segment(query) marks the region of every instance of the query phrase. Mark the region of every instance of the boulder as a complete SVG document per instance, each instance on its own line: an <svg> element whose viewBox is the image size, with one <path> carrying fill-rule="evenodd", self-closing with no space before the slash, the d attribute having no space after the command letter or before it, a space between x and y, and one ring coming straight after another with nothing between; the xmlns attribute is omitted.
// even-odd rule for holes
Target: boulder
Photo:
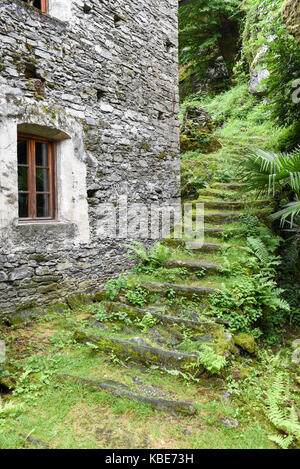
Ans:
<svg viewBox="0 0 300 469"><path fill-rule="evenodd" d="M293 351L292 356L292 363L296 365L299 365L300 363L300 339L297 339L293 341L292 346Z"/></svg>
<svg viewBox="0 0 300 469"><path fill-rule="evenodd" d="M257 345L255 340L253 336L249 334L243 333L238 333L233 337L234 344L238 346L238 347L252 355L254 355L257 351Z"/></svg>

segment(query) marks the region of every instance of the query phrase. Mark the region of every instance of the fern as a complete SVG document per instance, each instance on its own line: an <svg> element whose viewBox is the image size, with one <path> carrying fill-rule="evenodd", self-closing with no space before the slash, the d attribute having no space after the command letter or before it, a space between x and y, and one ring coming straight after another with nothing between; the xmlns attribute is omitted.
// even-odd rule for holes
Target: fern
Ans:
<svg viewBox="0 0 300 469"><path fill-rule="evenodd" d="M285 433L285 437L279 434L270 436L270 440L273 441L283 449L288 449L295 439L300 440L300 425L296 411L294 407L288 408L285 406L285 402L289 399L290 395L289 382L283 373L279 373L275 378L273 385L267 393L265 413L270 422L279 430Z"/></svg>
<svg viewBox="0 0 300 469"><path fill-rule="evenodd" d="M13 417L19 414L23 411L24 405L20 403L15 403L11 402L3 403L0 397L0 419L4 419L9 416Z"/></svg>
<svg viewBox="0 0 300 469"><path fill-rule="evenodd" d="M159 243L154 244L148 251L143 244L135 240L132 245L124 245L128 248L134 253L132 254L127 254L126 257L130 258L145 265L149 265L153 267L159 267L163 266L171 255L170 250L165 246Z"/></svg>
<svg viewBox="0 0 300 469"><path fill-rule="evenodd" d="M203 350L202 350L197 361L196 365L192 364L191 367L195 366L198 367L200 363L209 373L216 374L220 373L221 370L225 367L227 362L225 357L214 352L214 351L211 347L203 345Z"/></svg>

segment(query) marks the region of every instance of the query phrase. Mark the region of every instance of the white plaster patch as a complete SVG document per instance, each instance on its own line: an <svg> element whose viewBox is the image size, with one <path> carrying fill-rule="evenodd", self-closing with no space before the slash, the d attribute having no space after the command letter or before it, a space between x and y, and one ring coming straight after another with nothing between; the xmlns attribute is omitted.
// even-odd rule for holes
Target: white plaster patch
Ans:
<svg viewBox="0 0 300 469"><path fill-rule="evenodd" d="M62 21L68 22L71 19L72 11L71 12L72 6L72 0L48 0L48 11L49 15L50 15Z"/></svg>
<svg viewBox="0 0 300 469"><path fill-rule="evenodd" d="M0 124L0 230L9 227L18 216L18 188L17 165L17 126L15 122L6 120Z"/></svg>

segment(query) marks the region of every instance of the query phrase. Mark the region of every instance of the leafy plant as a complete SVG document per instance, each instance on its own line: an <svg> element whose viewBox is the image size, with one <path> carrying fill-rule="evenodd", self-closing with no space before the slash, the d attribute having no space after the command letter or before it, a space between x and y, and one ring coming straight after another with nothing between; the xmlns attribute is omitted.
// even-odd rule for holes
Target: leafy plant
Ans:
<svg viewBox="0 0 300 469"><path fill-rule="evenodd" d="M126 298L134 305L143 306L147 303L148 297L148 292L141 287L140 285L136 285L133 290L129 290L126 294Z"/></svg>
<svg viewBox="0 0 300 469"><path fill-rule="evenodd" d="M5 418L9 416L13 416L14 417L18 415L22 412L24 408L24 404L20 403L9 402L3 403L0 397L0 425L2 425Z"/></svg>
<svg viewBox="0 0 300 469"><path fill-rule="evenodd" d="M209 373L213 374L217 374L226 366L227 362L225 357L214 352L214 351L211 347L204 345L203 344L202 351L198 353L198 359L200 364L204 366L204 367Z"/></svg>
<svg viewBox="0 0 300 469"><path fill-rule="evenodd" d="M106 294L106 298L112 301L117 297L122 289L126 289L128 286L128 282L127 277L123 274L121 274L118 278L109 280L106 284L105 288Z"/></svg>
<svg viewBox="0 0 300 469"><path fill-rule="evenodd" d="M127 257L145 265L155 268L160 267L164 265L171 255L170 250L165 246L160 243L154 244L148 251L146 248L141 242L135 241L130 245L124 245L128 248L134 253L132 254L127 254L126 257Z"/></svg>
<svg viewBox="0 0 300 469"><path fill-rule="evenodd" d="M278 373L274 378L274 383L267 392L265 404L266 405L265 412L267 417L274 426L280 431L285 433L285 435L279 434L270 436L270 440L274 441L277 444L283 449L288 449L295 439L300 440L300 425L296 411L295 406L287 406L286 402L290 399L289 384L287 378L283 373Z"/></svg>
<svg viewBox="0 0 300 469"><path fill-rule="evenodd" d="M154 327L157 323L158 322L156 318L153 317L151 313L150 314L149 312L145 314L142 319L137 318L135 321L135 324L141 329L143 333L146 333L150 327L151 328Z"/></svg>
<svg viewBox="0 0 300 469"><path fill-rule="evenodd" d="M290 124L294 122L299 123L300 119L300 110L299 105L292 100L292 94L294 90L292 84L298 76L300 65L300 50L295 41L294 37L289 34L281 14L282 0L246 0L241 4L246 13L246 19L244 25L242 51L242 62L244 67L239 64L237 68L241 68L248 73L258 55L261 54L261 61L257 64L268 70L269 75L265 82L265 86L268 97L266 105L271 114L271 118L278 121L282 125ZM295 138L298 132L298 143L299 141L299 132L295 131Z"/></svg>
<svg viewBox="0 0 300 469"><path fill-rule="evenodd" d="M294 193L297 200L288 204L281 210L271 217L273 219L281 218L283 223L289 218L292 224L295 217L299 215L300 211L300 204L299 200L300 194L300 147L289 153L273 153L259 149L250 151L245 159L242 160L240 166L241 174L241 178L249 190L267 191L275 196L275 191L284 185L288 184Z"/></svg>
<svg viewBox="0 0 300 469"><path fill-rule="evenodd" d="M290 311L290 306L282 297L283 290L278 287L275 280L275 268L279 263L279 259L268 251L262 240L253 238L248 238L248 252L253 255L246 260L235 259L232 268L230 265L226 267L231 272L235 265L240 264L236 267L237 271L229 287L219 291L210 297L210 308L215 316L228 318L231 322L231 326L232 330L239 330L243 332L250 333L258 338L263 332L275 334L276 326L283 325L285 318L285 314ZM251 273L249 276L249 267Z"/></svg>

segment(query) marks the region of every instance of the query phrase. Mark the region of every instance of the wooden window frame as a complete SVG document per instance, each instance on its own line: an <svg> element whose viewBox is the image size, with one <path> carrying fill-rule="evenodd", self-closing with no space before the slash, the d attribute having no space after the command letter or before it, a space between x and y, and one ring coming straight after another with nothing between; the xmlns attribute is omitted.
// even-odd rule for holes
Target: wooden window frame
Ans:
<svg viewBox="0 0 300 469"><path fill-rule="evenodd" d="M52 222L57 220L57 201L56 178L56 146L54 141L41 137L19 133L18 134L18 140L25 140L27 143L27 165L18 164L18 168L23 166L28 167L28 191L20 191L18 185L18 195L21 193L28 193L28 217L25 218L19 217L19 222L46 222L44 221ZM36 142L40 143L44 143L48 145L48 166L44 168L49 170L49 191L36 191L36 161L35 144ZM39 194L49 194L50 216L48 217L37 217L37 210L36 195ZM37 167L44 169L41 165Z"/></svg>
<svg viewBox="0 0 300 469"><path fill-rule="evenodd" d="M48 9L48 0L41 0L41 7L40 11L44 12L42 13L47 13ZM28 3L28 0L26 0L26 3Z"/></svg>

